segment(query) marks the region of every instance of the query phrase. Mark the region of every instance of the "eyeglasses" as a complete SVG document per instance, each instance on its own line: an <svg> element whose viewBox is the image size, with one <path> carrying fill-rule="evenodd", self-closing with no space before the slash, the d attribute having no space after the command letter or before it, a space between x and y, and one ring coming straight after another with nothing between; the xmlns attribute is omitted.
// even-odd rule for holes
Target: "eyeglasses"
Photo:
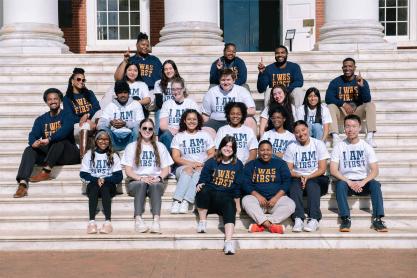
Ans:
<svg viewBox="0 0 417 278"><path fill-rule="evenodd" d="M171 91L176 92L178 92L182 90L184 88L171 88Z"/></svg>
<svg viewBox="0 0 417 278"><path fill-rule="evenodd" d="M82 81L84 83L88 80L80 78L76 78L77 83L78 82Z"/></svg>
<svg viewBox="0 0 417 278"><path fill-rule="evenodd" d="M150 131L150 132L154 130L154 128L152 127L142 127L141 130L146 131Z"/></svg>
<svg viewBox="0 0 417 278"><path fill-rule="evenodd" d="M98 141L109 141L109 138L100 138L98 139L96 140Z"/></svg>

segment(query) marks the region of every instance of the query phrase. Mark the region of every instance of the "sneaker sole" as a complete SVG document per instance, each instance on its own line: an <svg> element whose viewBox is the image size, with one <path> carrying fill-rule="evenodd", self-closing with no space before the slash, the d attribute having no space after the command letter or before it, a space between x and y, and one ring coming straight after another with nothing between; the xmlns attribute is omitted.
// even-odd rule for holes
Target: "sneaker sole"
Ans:
<svg viewBox="0 0 417 278"><path fill-rule="evenodd" d="M340 228L339 231L342 232L350 232L350 228Z"/></svg>
<svg viewBox="0 0 417 278"><path fill-rule="evenodd" d="M381 229L373 228L375 231L380 232L388 232L388 230L386 227L385 229Z"/></svg>

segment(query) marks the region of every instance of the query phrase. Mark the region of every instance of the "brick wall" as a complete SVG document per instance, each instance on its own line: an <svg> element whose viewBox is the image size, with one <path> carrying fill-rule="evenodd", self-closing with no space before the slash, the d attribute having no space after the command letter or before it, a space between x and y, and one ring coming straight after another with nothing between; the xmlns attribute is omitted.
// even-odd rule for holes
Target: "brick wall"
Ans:
<svg viewBox="0 0 417 278"><path fill-rule="evenodd" d="M325 1L327 0L316 0L316 42L318 42L320 37L320 29L323 25L325 20ZM332 0L328 0L326 1L330 1Z"/></svg>
<svg viewBox="0 0 417 278"><path fill-rule="evenodd" d="M87 35L87 29L86 4L86 0L72 0L72 13L73 11L72 27L64 28L60 28L64 33L65 42L69 47L71 52L76 53L86 53Z"/></svg>
<svg viewBox="0 0 417 278"><path fill-rule="evenodd" d="M150 41L152 46L156 45L159 41L160 36L159 32L164 26L164 0L151 0L150 3Z"/></svg>

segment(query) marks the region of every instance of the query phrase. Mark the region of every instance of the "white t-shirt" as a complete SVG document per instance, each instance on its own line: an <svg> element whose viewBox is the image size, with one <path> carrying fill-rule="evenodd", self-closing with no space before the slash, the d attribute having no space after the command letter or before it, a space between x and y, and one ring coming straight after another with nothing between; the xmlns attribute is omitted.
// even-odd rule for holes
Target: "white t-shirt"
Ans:
<svg viewBox="0 0 417 278"><path fill-rule="evenodd" d="M293 163L294 167L294 171L299 174L304 176L309 175L314 172L318 169L318 162L329 158L329 154L325 145L322 141L314 138L310 137L310 142L307 146L303 146L297 141L293 144L289 145L285 153L283 158L286 162Z"/></svg>
<svg viewBox="0 0 417 278"><path fill-rule="evenodd" d="M154 95L157 94L162 94L163 98L163 103L168 100L170 99L174 99L174 96L172 95L171 88L172 83L170 82L167 83L167 87L165 91L165 93L163 93L161 88L160 85L161 80L159 80L155 82L154 87Z"/></svg>
<svg viewBox="0 0 417 278"><path fill-rule="evenodd" d="M369 144L362 140L355 144L350 144L346 139L338 144L333 150L331 156L331 161L339 164L339 170L341 174L351 180L364 180L369 173L370 169L369 164L374 163L378 161L374 150Z"/></svg>
<svg viewBox="0 0 417 278"><path fill-rule="evenodd" d="M203 99L202 108L202 113L208 115L212 119L219 121L225 121L226 119L224 111L225 105L230 102L241 102L245 103L248 108L255 108L255 103L253 99L248 90L241 86L235 84L232 89L232 90L227 93L220 89L220 85L211 88L205 95Z"/></svg>
<svg viewBox="0 0 417 278"><path fill-rule="evenodd" d="M199 107L195 101L191 99L187 98L185 98L182 104L177 104L173 99L169 99L165 102L163 104L160 114L160 119L164 118L168 118L168 121L169 127L179 128L179 124L182 114L188 109L194 109L201 113Z"/></svg>
<svg viewBox="0 0 417 278"><path fill-rule="evenodd" d="M136 101L138 97L141 101L142 100L147 97L151 98L152 99L151 93L149 91L148 87L145 82L139 81L137 81L131 84L129 82L130 92L130 97L134 98Z"/></svg>
<svg viewBox="0 0 417 278"><path fill-rule="evenodd" d="M269 119L269 114L268 116L269 111L269 107L267 106L266 106L261 113L261 118ZM294 120L295 120L297 119L296 114L297 116L296 112L296 109L294 105L292 104L291 103L292 112Z"/></svg>
<svg viewBox="0 0 417 278"><path fill-rule="evenodd" d="M152 144L142 144L142 148L139 161L139 167L135 162L135 157L137 142L133 142L128 144L124 152L121 163L126 166L130 166L137 175L142 176L159 176L162 169L171 165L174 163L168 151L165 146L161 143L157 141L157 146L160 158L160 168L156 164L156 160L154 150Z"/></svg>
<svg viewBox="0 0 417 278"><path fill-rule="evenodd" d="M103 125L108 126L111 120L116 119L120 119L126 122L126 127L131 128L139 123L144 118L143 109L141 105L136 101L129 99L129 101L123 106L118 103L117 100L114 100L104 108L103 112L99 121L99 129ZM111 127L112 131L115 127Z"/></svg>
<svg viewBox="0 0 417 278"><path fill-rule="evenodd" d="M204 163L207 159L208 156L207 151L214 147L214 143L210 135L206 132L200 130L193 134L188 133L187 131L181 132L176 134L173 139L171 145L171 149L177 149L181 152L181 157L189 161Z"/></svg>
<svg viewBox="0 0 417 278"><path fill-rule="evenodd" d="M268 140L272 144L273 152L274 154L279 153L285 153L286 150L289 145L296 142L296 139L293 133L292 133L287 130L286 129L284 133L279 133L274 129L273 129L264 133L260 141L264 140Z"/></svg>
<svg viewBox="0 0 417 278"><path fill-rule="evenodd" d="M332 119L329 110L325 104L321 104L322 124L325 124L332 123ZM317 110L317 108L316 108L312 110L307 106L307 113L308 111L307 119L307 123L312 124L314 124ZM301 106L297 108L297 115L296 120L304 120L305 113L304 109L304 105L301 105Z"/></svg>
<svg viewBox="0 0 417 278"><path fill-rule="evenodd" d="M84 156L82 160L81 167L80 171L88 173L92 176L98 178L103 178L112 176L113 173L122 170L119 156L115 152L113 155L113 160L114 162L112 166L107 165L107 153L101 153L95 152L94 163L94 167L91 158L91 150L88 150Z"/></svg>
<svg viewBox="0 0 417 278"><path fill-rule="evenodd" d="M243 164L245 164L249 156L249 151L258 148L258 142L254 133L252 129L244 125L238 128L231 127L230 124L222 127L218 130L216 135L215 142L216 149L218 149L221 141L226 135L230 135L234 137L236 141L237 145L237 155L238 159L242 161Z"/></svg>

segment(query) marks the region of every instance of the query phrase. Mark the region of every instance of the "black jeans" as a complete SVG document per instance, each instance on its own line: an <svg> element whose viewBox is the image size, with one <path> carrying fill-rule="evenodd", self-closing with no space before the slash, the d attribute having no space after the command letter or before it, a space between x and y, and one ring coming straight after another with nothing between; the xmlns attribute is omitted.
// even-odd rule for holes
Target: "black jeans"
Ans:
<svg viewBox="0 0 417 278"><path fill-rule="evenodd" d="M18 172L16 177L17 183L24 179L27 183L33 170L35 164L41 165L45 164L50 167L54 167L56 165L63 165L80 164L80 156L78 147L74 144L67 140L62 140L64 141L55 142L46 146L42 146L38 148L33 148L29 146L24 150Z"/></svg>
<svg viewBox="0 0 417 278"><path fill-rule="evenodd" d="M301 186L301 179L297 178L292 178L289 192L290 198L296 203L296 208L292 218L299 218L304 219L305 217L304 213L303 196L303 191L307 193L307 214L310 218L315 219L319 221L322 217L320 206L320 197L326 194L328 189L329 181L329 177L323 175L318 177L307 180L306 188L303 190Z"/></svg>
<svg viewBox="0 0 417 278"><path fill-rule="evenodd" d="M89 199L89 220L95 220L95 218L98 202L99 197L101 197L102 201L105 218L105 220L111 220L111 199L115 196L116 190L116 186L114 183L106 182L100 187L97 182L90 182L87 186L87 195Z"/></svg>
<svg viewBox="0 0 417 278"><path fill-rule="evenodd" d="M223 220L224 224L232 223L235 224L236 212L236 205L234 199L232 195L226 192L216 190L206 185L207 186L203 186L202 190L196 194L196 204L197 208L208 209L208 213L215 213L223 216Z"/></svg>

